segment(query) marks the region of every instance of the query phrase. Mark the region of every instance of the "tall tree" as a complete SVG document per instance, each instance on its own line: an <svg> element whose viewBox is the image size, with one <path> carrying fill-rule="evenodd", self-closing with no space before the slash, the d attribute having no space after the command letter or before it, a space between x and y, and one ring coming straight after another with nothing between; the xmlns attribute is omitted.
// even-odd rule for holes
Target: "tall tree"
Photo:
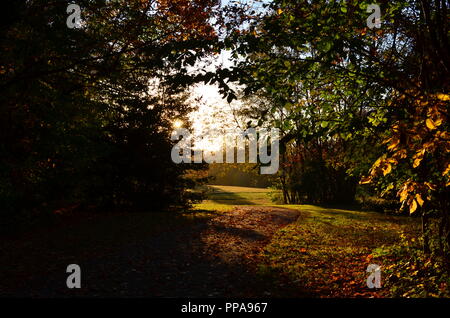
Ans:
<svg viewBox="0 0 450 318"><path fill-rule="evenodd" d="M81 9L81 23L73 30L66 25L68 1L35 1L14 1L8 5L7 16L2 22L0 45L2 52L0 60L0 130L0 203L2 207L1 222L7 227L40 212L82 203L88 205L131 206L146 210L189 205L193 198L187 189L195 184L184 177L187 170L201 167L175 165L170 158L172 121L185 117L193 108L187 101L184 90L166 85L166 81L177 73L187 73L186 67L210 53L210 43L216 36L211 23L214 1L161 1L151 0L115 1L91 0L77 1Z"/></svg>
<svg viewBox="0 0 450 318"><path fill-rule="evenodd" d="M373 159L369 177L361 179L362 184L370 183L381 192L396 192L402 204L412 213L421 213L426 225L429 214L439 216L440 242L450 243L449 209L450 141L448 133L449 89L449 62L448 1L405 0L397 1L379 1L381 12L381 26L373 28L367 21L371 14L369 1L297 1L275 0L267 4L267 12L244 32L234 35L232 50L244 57L235 73L241 74L241 83L247 86L247 94L262 90L278 105L268 111L278 111L280 107L293 110L280 123L289 128L299 117L304 123L301 130L296 129L294 135L303 138L318 130L319 136L326 140L349 141L347 156L351 163L349 172L361 177L367 160ZM302 97L309 91L316 95L314 99ZM360 145L369 151L355 153Z"/></svg>

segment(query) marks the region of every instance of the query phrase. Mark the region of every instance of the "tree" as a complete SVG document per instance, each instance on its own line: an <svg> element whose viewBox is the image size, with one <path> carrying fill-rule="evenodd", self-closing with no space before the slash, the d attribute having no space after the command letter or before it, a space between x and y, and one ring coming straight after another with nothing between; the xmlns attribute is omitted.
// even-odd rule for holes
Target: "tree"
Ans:
<svg viewBox="0 0 450 318"><path fill-rule="evenodd" d="M72 29L66 27L66 1L17 1L10 3L7 18L2 21L0 45L2 49L0 76L1 97L0 108L1 143L0 176L0 203L3 208L1 219L5 228L37 215L64 207L79 205L117 208L130 207L145 210L189 205L194 198L189 189L196 183L184 177L189 169L201 169L201 166L177 166L170 159L170 149L173 143L170 138L173 119L185 117L194 108L187 103L185 90L170 86L166 82L177 73L186 73L186 67L212 51L207 45L215 36L210 20L213 14L214 1L116 1L88 0L80 1L82 21L81 27Z"/></svg>
<svg viewBox="0 0 450 318"><path fill-rule="evenodd" d="M448 136L449 78L448 14L448 1L380 1L382 16L381 29L366 26L368 1L295 1L276 0L267 5L267 13L250 25L247 31L234 36L231 47L236 53L244 56L235 72L241 74L241 83L247 86L246 93L250 94L261 90L277 103L269 112L278 112L280 108L291 109L290 115L281 120L280 125L290 127L299 117L303 122L302 129L295 129L294 135L304 139L311 131L317 131L321 139L349 145L345 150L348 173L360 177L369 159L374 161L369 177L360 179L362 184L372 183L380 193L397 192L400 201L412 213L421 212L426 227L428 215L439 217L439 239L441 252L448 249L450 241L449 212L449 153L450 141ZM369 151L360 153L353 151L360 145ZM310 90L317 98L310 99L303 97Z"/></svg>

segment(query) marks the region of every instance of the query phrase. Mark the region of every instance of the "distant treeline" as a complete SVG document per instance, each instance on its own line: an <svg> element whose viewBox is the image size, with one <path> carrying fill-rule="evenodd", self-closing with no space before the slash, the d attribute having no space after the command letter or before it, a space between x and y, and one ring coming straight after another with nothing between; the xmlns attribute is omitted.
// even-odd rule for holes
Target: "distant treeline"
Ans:
<svg viewBox="0 0 450 318"><path fill-rule="evenodd" d="M240 186L245 187L251 187L266 188L272 186L274 177L270 175L263 175L259 174L259 168L255 165L247 163L241 164L209 164L208 175L210 179L208 183L214 185Z"/></svg>

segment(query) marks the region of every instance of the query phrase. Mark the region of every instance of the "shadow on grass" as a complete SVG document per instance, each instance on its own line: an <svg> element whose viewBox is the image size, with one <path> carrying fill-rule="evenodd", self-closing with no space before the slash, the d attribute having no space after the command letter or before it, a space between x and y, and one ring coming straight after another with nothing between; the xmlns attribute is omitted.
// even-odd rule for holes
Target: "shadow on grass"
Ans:
<svg viewBox="0 0 450 318"><path fill-rule="evenodd" d="M419 231L419 224L418 219L405 216L354 210L343 210L334 208L313 206L305 206L302 210L308 213L314 223L324 227L321 231L329 234L335 237L339 237L347 244L350 240L355 244L360 244L368 247L373 248L381 244L393 244L399 240L399 228L413 232Z"/></svg>
<svg viewBox="0 0 450 318"><path fill-rule="evenodd" d="M244 197L234 192L227 192L222 190L222 189L210 187L209 190L208 196L208 200L218 203L222 204L231 205L256 205L254 202L250 201Z"/></svg>
<svg viewBox="0 0 450 318"><path fill-rule="evenodd" d="M356 204L352 204L350 205L317 205L311 206L310 210L314 212L318 212L325 215L334 216L340 216L348 219L362 221L366 221L368 217L372 217L378 220L384 220L387 222L399 224L408 224L417 222L416 218L403 214L387 213L376 211L367 211L363 210ZM306 211L310 208L305 208Z"/></svg>

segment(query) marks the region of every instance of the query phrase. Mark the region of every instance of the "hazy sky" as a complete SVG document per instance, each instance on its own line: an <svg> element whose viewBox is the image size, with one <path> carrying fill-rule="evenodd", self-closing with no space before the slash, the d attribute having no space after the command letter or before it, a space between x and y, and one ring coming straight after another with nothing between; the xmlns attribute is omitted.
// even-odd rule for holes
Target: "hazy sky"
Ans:
<svg viewBox="0 0 450 318"><path fill-rule="evenodd" d="M198 84L192 90L194 97L201 97L201 101L199 104L199 110L193 113L190 117L193 124L194 132L196 134L200 134L209 129L219 128L234 129L239 129L234 114L233 116L233 111L239 108L240 104L239 100L229 103L219 94L217 85L208 85ZM194 66L195 69L199 69L214 70L217 66L228 67L232 66L232 62L230 56L230 52L223 51L220 55L199 63ZM254 7L255 9L260 8L261 0L249 0L243 2ZM234 0L222 0L221 5L223 6L233 1ZM211 145L211 148L216 148Z"/></svg>
<svg viewBox="0 0 450 318"><path fill-rule="evenodd" d="M238 128L232 110L238 108L239 104L239 101L234 101L230 104L219 94L217 85L211 85L197 84L192 90L194 97L201 97L201 100L199 104L199 110L193 113L190 117L195 131L199 133L205 130L213 128ZM212 63L206 68L209 70L213 70L216 66L228 67L232 66L232 63L229 52L223 52L220 55L207 61L207 63Z"/></svg>

